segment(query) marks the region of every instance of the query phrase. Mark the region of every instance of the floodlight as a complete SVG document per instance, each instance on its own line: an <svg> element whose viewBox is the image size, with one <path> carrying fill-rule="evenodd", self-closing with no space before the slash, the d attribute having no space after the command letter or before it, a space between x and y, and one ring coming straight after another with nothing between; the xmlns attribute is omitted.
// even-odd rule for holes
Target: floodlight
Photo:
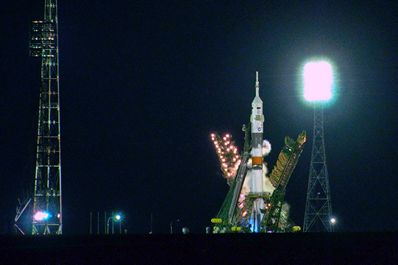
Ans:
<svg viewBox="0 0 398 265"><path fill-rule="evenodd" d="M33 217L35 221L43 221L48 220L51 216L51 214L45 211L39 211L35 213Z"/></svg>
<svg viewBox="0 0 398 265"><path fill-rule="evenodd" d="M334 217L330 219L330 223L333 225L336 224L337 221L336 218L335 219Z"/></svg>
<svg viewBox="0 0 398 265"><path fill-rule="evenodd" d="M320 60L316 61L311 61L305 64L303 70L303 76L304 96L305 100L312 102L324 102L328 101L332 98L333 78L333 72L332 65L328 62L324 60Z"/></svg>

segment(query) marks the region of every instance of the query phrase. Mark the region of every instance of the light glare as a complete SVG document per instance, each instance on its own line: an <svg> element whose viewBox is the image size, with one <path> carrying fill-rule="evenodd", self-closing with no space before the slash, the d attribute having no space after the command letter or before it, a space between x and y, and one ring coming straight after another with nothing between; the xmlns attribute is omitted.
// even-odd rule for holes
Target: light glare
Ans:
<svg viewBox="0 0 398 265"><path fill-rule="evenodd" d="M39 211L35 213L33 217L35 221L42 221L47 220L51 216L48 212L44 211Z"/></svg>
<svg viewBox="0 0 398 265"><path fill-rule="evenodd" d="M333 72L331 64L326 61L313 61L305 64L303 72L304 84L304 98L308 101L327 101L332 98L333 76Z"/></svg>
<svg viewBox="0 0 398 265"><path fill-rule="evenodd" d="M120 221L122 218L121 214L116 214L114 217L115 221Z"/></svg>

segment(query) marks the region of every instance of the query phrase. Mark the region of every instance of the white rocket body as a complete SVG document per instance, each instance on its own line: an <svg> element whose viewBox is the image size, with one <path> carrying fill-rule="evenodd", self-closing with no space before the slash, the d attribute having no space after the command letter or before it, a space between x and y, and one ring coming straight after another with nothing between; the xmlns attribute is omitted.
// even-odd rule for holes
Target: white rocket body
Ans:
<svg viewBox="0 0 398 265"><path fill-rule="evenodd" d="M259 89L258 72L256 72L256 93L255 97L252 102L252 110L250 119L251 125L251 148L252 168L251 172L250 191L252 193L264 193L263 176L263 154L262 150L263 140L263 125L264 121L263 108L263 103L259 95Z"/></svg>
<svg viewBox="0 0 398 265"><path fill-rule="evenodd" d="M250 119L251 125L251 153L252 167L248 173L249 181L248 181L250 193L254 195L256 194L261 195L265 192L265 187L263 179L263 154L262 150L263 140L263 126L264 122L263 107L263 103L259 95L259 89L258 72L256 72L256 93L255 97L252 102L252 110ZM263 213L261 211L264 207L264 200L260 197L253 202L252 212L250 217L251 229L254 232L260 232L261 226L261 221L263 217Z"/></svg>

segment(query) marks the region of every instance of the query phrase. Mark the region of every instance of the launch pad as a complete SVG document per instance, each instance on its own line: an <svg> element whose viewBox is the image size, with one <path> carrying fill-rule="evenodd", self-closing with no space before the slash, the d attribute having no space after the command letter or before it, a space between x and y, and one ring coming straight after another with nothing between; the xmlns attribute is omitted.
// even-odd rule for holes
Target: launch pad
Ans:
<svg viewBox="0 0 398 265"><path fill-rule="evenodd" d="M242 129L245 135L244 148L241 155L237 153L237 148L233 145L232 137L228 134L223 137L215 133L211 133L211 138L215 146L223 174L230 186L229 190L219 212L216 217L211 219L213 226L213 233L234 233L238 232L249 233L261 233L292 232L301 231L300 227L294 225L289 219L289 205L284 201L286 188L290 178L301 154L306 140L306 131L301 132L295 141L289 137L285 137L285 143L279 155L275 166L269 175L264 158L271 152L271 144L263 138L264 119L263 108L263 102L259 95L259 84L258 73L256 71L255 96L252 102L252 109L250 119L250 126L243 125Z"/></svg>

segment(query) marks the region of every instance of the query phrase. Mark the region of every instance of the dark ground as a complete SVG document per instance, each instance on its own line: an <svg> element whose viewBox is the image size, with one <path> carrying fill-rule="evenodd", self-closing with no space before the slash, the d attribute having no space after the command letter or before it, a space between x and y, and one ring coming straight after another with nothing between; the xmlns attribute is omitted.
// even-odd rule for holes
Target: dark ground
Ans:
<svg viewBox="0 0 398 265"><path fill-rule="evenodd" d="M0 237L0 251L4 254L0 256L0 264L378 264L398 264L398 233L365 233L291 234L247 235L242 234L222 235L157 235L98 236L72 237L68 236L56 237L16 237L6 236Z"/></svg>

